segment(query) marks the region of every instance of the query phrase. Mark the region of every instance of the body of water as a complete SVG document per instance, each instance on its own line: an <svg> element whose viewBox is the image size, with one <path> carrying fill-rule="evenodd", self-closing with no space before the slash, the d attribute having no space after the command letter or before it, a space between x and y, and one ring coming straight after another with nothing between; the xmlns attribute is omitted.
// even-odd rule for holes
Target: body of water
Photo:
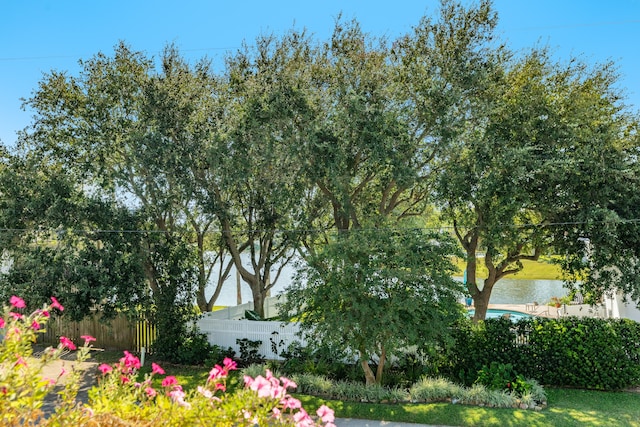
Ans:
<svg viewBox="0 0 640 427"><path fill-rule="evenodd" d="M525 304L535 302L542 304L549 302L552 297L561 297L567 295L568 291L563 286L563 282L559 280L526 280L506 278L500 280L493 288L490 302L496 304ZM234 306L238 304L237 291L237 281L235 267L224 285L220 295L215 304L225 306ZM270 295L274 296L282 292L290 284L295 273L295 265L287 265L272 290ZM244 303L253 300L249 286L241 280L241 302ZM214 293L214 284L210 284L205 294L208 298ZM246 266L250 266L248 258L246 258ZM463 278L456 278L457 281Z"/></svg>

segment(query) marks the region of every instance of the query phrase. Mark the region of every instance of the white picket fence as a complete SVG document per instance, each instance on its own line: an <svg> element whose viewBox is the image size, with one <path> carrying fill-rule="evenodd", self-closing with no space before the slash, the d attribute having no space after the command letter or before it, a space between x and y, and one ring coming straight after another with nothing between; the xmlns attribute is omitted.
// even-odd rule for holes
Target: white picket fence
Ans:
<svg viewBox="0 0 640 427"><path fill-rule="evenodd" d="M235 306L228 307L208 313L209 318L232 320L243 319L245 316L245 310L254 310L253 302L251 301L247 303ZM264 317L269 318L276 317L278 313L277 305L281 302L282 296L269 297L265 299L264 308Z"/></svg>
<svg viewBox="0 0 640 427"><path fill-rule="evenodd" d="M217 319L211 316L212 313L207 313L198 321L197 326L201 332L207 335L209 343L224 348L231 347L239 355L240 347L235 340L246 338L253 341L262 341L257 351L268 360L283 360L278 354L283 350L287 349L290 344L297 341L304 345L305 341L297 335L300 329L298 323L292 322L267 321L233 320Z"/></svg>

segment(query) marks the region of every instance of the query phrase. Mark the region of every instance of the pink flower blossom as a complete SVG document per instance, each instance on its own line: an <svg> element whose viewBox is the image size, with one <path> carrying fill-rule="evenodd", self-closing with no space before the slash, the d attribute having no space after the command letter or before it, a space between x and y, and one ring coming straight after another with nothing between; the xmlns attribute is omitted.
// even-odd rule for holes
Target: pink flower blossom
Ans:
<svg viewBox="0 0 640 427"><path fill-rule="evenodd" d="M167 387L172 386L177 384L177 380L175 376L168 376L164 378L162 382L162 387Z"/></svg>
<svg viewBox="0 0 640 427"><path fill-rule="evenodd" d="M64 310L64 307L60 304L56 298L52 296L53 297L50 297L52 302L51 307L59 310L62 311Z"/></svg>
<svg viewBox="0 0 640 427"><path fill-rule="evenodd" d="M68 348L70 350L76 350L76 346L75 345L69 338L62 336L60 338L60 342L63 346Z"/></svg>
<svg viewBox="0 0 640 427"><path fill-rule="evenodd" d="M177 403L181 406L188 408L191 408L191 404L185 401L184 398L186 395L184 391L183 391L181 387L178 387L173 390L169 392L169 395L172 400Z"/></svg>
<svg viewBox="0 0 640 427"><path fill-rule="evenodd" d="M151 387L147 387L146 389L145 387L145 392L149 398L152 398L156 396L157 394L157 393L155 389Z"/></svg>
<svg viewBox="0 0 640 427"><path fill-rule="evenodd" d="M290 388L292 389L297 388L297 384L293 381L285 377L280 377L280 381L282 382L282 385L285 389Z"/></svg>
<svg viewBox="0 0 640 427"><path fill-rule="evenodd" d="M272 393L272 385L270 381L263 377L259 375L250 383L249 388L257 392L258 397L262 398L271 397ZM246 376L245 378L245 384L246 382Z"/></svg>
<svg viewBox="0 0 640 427"><path fill-rule="evenodd" d="M293 418L296 423L296 427L300 427L313 426L314 424L313 420L311 418L306 411L302 408L300 408L300 410L294 414Z"/></svg>
<svg viewBox="0 0 640 427"><path fill-rule="evenodd" d="M140 360L129 352L128 351L124 351L124 357L120 359L120 363L125 366L124 367L123 372L127 373L131 371L131 369L140 369L141 365Z"/></svg>
<svg viewBox="0 0 640 427"><path fill-rule="evenodd" d="M223 365L226 369L228 371L237 369L237 363L233 360L230 358L226 357L223 361Z"/></svg>
<svg viewBox="0 0 640 427"><path fill-rule="evenodd" d="M85 346L89 343L93 341L97 341L95 340L97 339L89 335L84 335L80 337L84 340L85 344Z"/></svg>
<svg viewBox="0 0 640 427"><path fill-rule="evenodd" d="M335 419L334 411L326 406L327 405L323 405L318 408L316 412L323 422L327 423L328 422L333 422Z"/></svg>
<svg viewBox="0 0 640 427"><path fill-rule="evenodd" d="M105 374L112 371L113 369L110 365L103 363L97 368L103 373L101 374Z"/></svg>
<svg viewBox="0 0 640 427"><path fill-rule="evenodd" d="M282 413L278 407L274 407L272 410L274 418L276 419L280 419L282 414Z"/></svg>
<svg viewBox="0 0 640 427"><path fill-rule="evenodd" d="M15 320L19 320L23 318L24 316L21 314L13 312L10 312L9 315L10 316Z"/></svg>
<svg viewBox="0 0 640 427"><path fill-rule="evenodd" d="M126 383L130 382L130 378L124 375L121 375L121 380L123 384Z"/></svg>
<svg viewBox="0 0 640 427"><path fill-rule="evenodd" d="M1 318L0 316L0 328L4 328L5 326L5 322L4 318Z"/></svg>
<svg viewBox="0 0 640 427"><path fill-rule="evenodd" d="M23 299L14 295L10 299L10 303L13 307L18 308L24 308L27 306L26 305Z"/></svg>
<svg viewBox="0 0 640 427"><path fill-rule="evenodd" d="M22 356L18 356L17 362L16 360L14 367L15 366L22 366L27 367L27 363Z"/></svg>
<svg viewBox="0 0 640 427"><path fill-rule="evenodd" d="M44 317L49 319L50 315L49 311L45 310L40 310L38 313Z"/></svg>
<svg viewBox="0 0 640 427"><path fill-rule="evenodd" d="M154 363L152 363L152 373L155 374L164 375L165 373L165 372L158 364Z"/></svg>
<svg viewBox="0 0 640 427"><path fill-rule="evenodd" d="M290 396L286 396L285 398L281 400L284 409L297 409L302 407L301 402L301 401L297 399Z"/></svg>
<svg viewBox="0 0 640 427"><path fill-rule="evenodd" d="M201 386L198 386L197 389L198 392L205 397L209 399L213 397L213 393L209 390Z"/></svg>
<svg viewBox="0 0 640 427"><path fill-rule="evenodd" d="M215 365L211 370L209 374L208 381L213 381L221 378L225 378L226 377L226 373L224 369L218 365Z"/></svg>

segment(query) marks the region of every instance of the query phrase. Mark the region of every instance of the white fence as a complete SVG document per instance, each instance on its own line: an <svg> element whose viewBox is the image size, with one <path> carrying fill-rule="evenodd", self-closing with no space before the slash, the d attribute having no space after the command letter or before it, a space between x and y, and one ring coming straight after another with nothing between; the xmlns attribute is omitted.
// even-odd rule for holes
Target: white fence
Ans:
<svg viewBox="0 0 640 427"><path fill-rule="evenodd" d="M243 319L245 316L245 310L254 310L253 302L251 301L247 303L222 309L207 313L209 318L230 320L235 319ZM277 296L275 297L269 297L265 299L264 308L264 317L269 318L276 317L278 314L277 304L281 301L281 296Z"/></svg>
<svg viewBox="0 0 640 427"><path fill-rule="evenodd" d="M297 335L299 328L298 323L292 322L266 321L234 320L217 319L210 316L211 313L207 313L198 321L197 325L200 331L207 335L210 344L225 348L232 347L238 356L240 348L236 340L245 338L254 341L262 341L257 351L268 360L282 360L279 354L282 350L286 350L291 343L298 341L304 345L305 341Z"/></svg>

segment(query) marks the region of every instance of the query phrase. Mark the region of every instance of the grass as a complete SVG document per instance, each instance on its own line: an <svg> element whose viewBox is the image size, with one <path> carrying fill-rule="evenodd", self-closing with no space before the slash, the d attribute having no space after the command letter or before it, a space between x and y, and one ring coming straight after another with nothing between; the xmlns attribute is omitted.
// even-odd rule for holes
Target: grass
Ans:
<svg viewBox="0 0 640 427"><path fill-rule="evenodd" d="M415 404L377 404L331 400L305 395L296 394L308 411L314 411L323 404L333 408L338 418L356 418L388 421L393 422L409 422L435 425L493 427L503 426L512 427L528 426L537 427L573 426L624 427L640 427L640 393L624 392L609 392L547 388L547 394L549 407L542 411L511 409L501 409L445 403ZM210 367L192 367L161 364L168 374L176 376L180 384L187 390L191 390L204 383ZM234 375L229 383L230 388L239 385L240 379ZM150 360L143 369L143 373L150 371Z"/></svg>
<svg viewBox="0 0 640 427"><path fill-rule="evenodd" d="M640 427L640 394L627 392L605 392L559 389L547 389L549 400L549 408L539 412L529 410L509 409L495 409L475 406L455 405L448 403L418 404L370 404L320 399L312 396L297 395L307 410L314 410L323 403L334 409L338 418L354 418L453 426L461 426L496 427L500 426L515 427L595 426L602 427Z"/></svg>
<svg viewBox="0 0 640 427"><path fill-rule="evenodd" d="M520 279L533 280L537 279L544 280L562 280L563 276L562 271L558 265L554 264L549 260L534 261L524 260L522 262L524 267L522 271L507 277L515 279ZM488 273L481 258L478 263L478 278L486 278ZM465 268L465 261L457 258L456 263L461 275Z"/></svg>

